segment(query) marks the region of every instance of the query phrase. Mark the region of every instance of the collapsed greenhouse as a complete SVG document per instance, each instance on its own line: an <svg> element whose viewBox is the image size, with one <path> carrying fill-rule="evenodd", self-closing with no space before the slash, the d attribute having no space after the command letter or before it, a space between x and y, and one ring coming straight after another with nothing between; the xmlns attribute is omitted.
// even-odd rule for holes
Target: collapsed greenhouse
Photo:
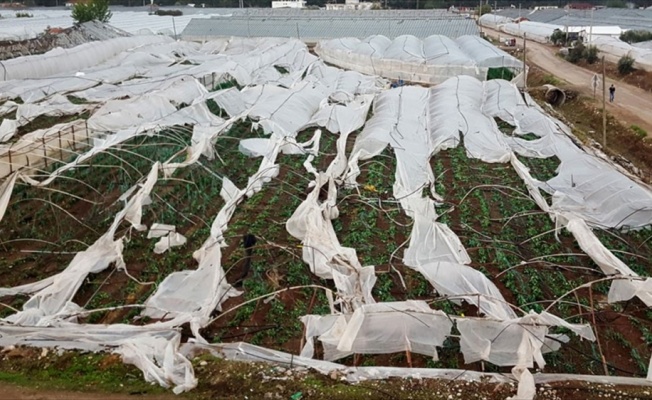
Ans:
<svg viewBox="0 0 652 400"><path fill-rule="evenodd" d="M385 37L319 43L318 58L298 39L232 38L197 44L153 36L120 38L71 50L6 61L6 78L0 82L2 126L0 206L3 252L0 296L6 304L0 325L0 344L114 352L143 371L145 379L182 393L198 385L190 359L199 348L224 357L308 366L322 372L341 370L349 381L400 376L454 378L446 359L494 365L493 372L468 372L463 379L518 380L517 399L533 399L536 383L558 380L598 380L622 384L651 385L652 376L639 370L626 376L589 378L553 364L552 373L534 373L567 347L593 346L597 340L595 320L586 317L599 297L607 308L628 300L643 316L652 303L649 227L652 220L652 191L595 149L582 147L565 124L547 114L531 97L506 80L486 80L486 73L460 73L492 67L518 67L517 61L474 38L398 38L392 42ZM384 72L437 58L445 59L452 73L432 81L439 85L390 88L389 81L365 68L385 62ZM390 365L362 367L335 362L351 356L404 352L423 356L425 369ZM246 320L277 318L270 335L251 334L242 341L220 339ZM325 64L344 53L361 55L345 70ZM258 237L254 252L243 256L238 243L246 234ZM511 378L499 372L502 366L512 370ZM45 120L58 123L35 130Z"/></svg>

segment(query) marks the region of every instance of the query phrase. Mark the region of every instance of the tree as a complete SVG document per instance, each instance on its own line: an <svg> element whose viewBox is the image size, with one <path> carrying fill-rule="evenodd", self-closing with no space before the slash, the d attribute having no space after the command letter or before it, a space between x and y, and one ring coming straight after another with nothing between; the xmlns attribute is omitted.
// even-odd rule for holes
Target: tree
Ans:
<svg viewBox="0 0 652 400"><path fill-rule="evenodd" d="M95 20L100 22L107 23L112 16L112 12L109 9L109 0L91 0L85 3L76 3L73 7L71 15L76 24L79 24Z"/></svg>
<svg viewBox="0 0 652 400"><path fill-rule="evenodd" d="M609 0L606 2L606 6L609 8L625 8L627 7L626 3L622 0Z"/></svg>
<svg viewBox="0 0 652 400"><path fill-rule="evenodd" d="M555 45L558 46L562 46L567 44L567 34L559 29L555 29L550 37L550 41Z"/></svg>
<svg viewBox="0 0 652 400"><path fill-rule="evenodd" d="M484 4L478 9L476 6L476 13L477 15L479 11L479 16L481 16L485 14L491 13L492 9L490 5L486 4Z"/></svg>
<svg viewBox="0 0 652 400"><path fill-rule="evenodd" d="M583 58L586 59L587 63L592 64L593 64L598 61L598 50L596 46L590 45L584 48L583 54Z"/></svg>
<svg viewBox="0 0 652 400"><path fill-rule="evenodd" d="M618 70L621 75L626 75L634 71L634 65L635 59L627 55L626 55L619 59L617 66Z"/></svg>

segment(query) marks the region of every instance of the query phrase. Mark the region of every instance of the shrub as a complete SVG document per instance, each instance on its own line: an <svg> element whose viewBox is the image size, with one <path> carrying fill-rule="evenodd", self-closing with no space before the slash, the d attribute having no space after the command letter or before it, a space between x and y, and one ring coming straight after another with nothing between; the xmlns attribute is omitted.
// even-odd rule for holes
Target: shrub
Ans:
<svg viewBox="0 0 652 400"><path fill-rule="evenodd" d="M16 18L32 18L33 16L33 15L27 12L16 12Z"/></svg>
<svg viewBox="0 0 652 400"><path fill-rule="evenodd" d="M577 63L583 58L585 51L585 46L581 43L577 43L577 45L570 49L569 49L567 57L566 55L566 60L572 63Z"/></svg>
<svg viewBox="0 0 652 400"><path fill-rule="evenodd" d="M84 3L78 3L73 6L72 13L71 15L76 24L80 24L86 22L93 21L93 20L105 23L109 21L112 16L112 13L109 9L109 0L91 0L90 2Z"/></svg>
<svg viewBox="0 0 652 400"><path fill-rule="evenodd" d="M621 75L626 75L634 71L634 67L633 67L635 60L631 57L627 55L625 55L619 59L617 66L618 70Z"/></svg>
<svg viewBox="0 0 652 400"><path fill-rule="evenodd" d="M630 129L631 128L634 131L637 136L641 138L645 138L647 136L647 132L642 128L636 125L631 125Z"/></svg>
<svg viewBox="0 0 652 400"><path fill-rule="evenodd" d="M559 29L555 29L550 37L550 41L555 45L559 46L564 45L567 43L567 34Z"/></svg>
<svg viewBox="0 0 652 400"><path fill-rule="evenodd" d="M478 14L481 16L488 13L491 13L492 9L490 5L486 4L484 4L478 9L476 6L476 14L480 13Z"/></svg>
<svg viewBox="0 0 652 400"><path fill-rule="evenodd" d="M180 10L157 10L156 13L156 15L163 16L182 16L183 14L184 13Z"/></svg>
<svg viewBox="0 0 652 400"><path fill-rule="evenodd" d="M627 8L625 1L621 0L607 0L606 5L606 7L611 8Z"/></svg>
<svg viewBox="0 0 652 400"><path fill-rule="evenodd" d="M629 43L635 43L652 40L652 32L644 30L630 30L623 32L620 36L620 40Z"/></svg>
<svg viewBox="0 0 652 400"><path fill-rule="evenodd" d="M585 60L590 64L592 64L598 61L598 50L596 46L588 45L590 46L586 46L584 50L582 55Z"/></svg>

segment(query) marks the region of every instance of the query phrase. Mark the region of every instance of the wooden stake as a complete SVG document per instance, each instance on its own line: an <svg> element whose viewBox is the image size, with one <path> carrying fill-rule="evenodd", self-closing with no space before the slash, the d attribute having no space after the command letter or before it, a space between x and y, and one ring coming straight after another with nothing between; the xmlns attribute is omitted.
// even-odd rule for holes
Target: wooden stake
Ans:
<svg viewBox="0 0 652 400"><path fill-rule="evenodd" d="M408 365L411 369L413 365L412 364L411 352L408 350L406 350L406 354Z"/></svg>
<svg viewBox="0 0 652 400"><path fill-rule="evenodd" d="M595 328L595 333L597 345L599 350L603 366L605 376L609 376L608 368L606 362L606 360L602 351L600 342L598 334L598 329L596 323L595 317L594 306L592 291L592 286L589 286L590 303L592 318L593 325Z"/></svg>

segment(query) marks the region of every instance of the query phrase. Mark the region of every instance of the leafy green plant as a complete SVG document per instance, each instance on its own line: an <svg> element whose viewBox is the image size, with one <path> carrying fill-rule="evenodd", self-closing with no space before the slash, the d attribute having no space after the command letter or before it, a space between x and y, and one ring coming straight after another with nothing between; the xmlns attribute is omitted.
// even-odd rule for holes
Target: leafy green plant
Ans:
<svg viewBox="0 0 652 400"><path fill-rule="evenodd" d="M598 61L598 50L596 46L590 45L585 47L582 55L583 57L589 64L593 64Z"/></svg>
<svg viewBox="0 0 652 400"><path fill-rule="evenodd" d="M109 0L92 0L86 3L78 3L73 6L72 13L71 15L76 24L92 21L97 21L106 23L112 18L112 13L109 9Z"/></svg>
<svg viewBox="0 0 652 400"><path fill-rule="evenodd" d="M568 38L566 33L559 29L555 29L550 37L550 41L555 45L558 46L562 46L567 44Z"/></svg>
<svg viewBox="0 0 652 400"><path fill-rule="evenodd" d="M180 10L157 10L156 13L156 15L163 16L182 16L183 14L184 13Z"/></svg>
<svg viewBox="0 0 652 400"><path fill-rule="evenodd" d="M624 32L620 35L620 40L629 43L636 43L646 41L652 41L652 32L645 30L629 30Z"/></svg>
<svg viewBox="0 0 652 400"><path fill-rule="evenodd" d="M483 4L482 6L478 8L476 6L476 15L480 14L479 15L481 16L485 14L491 13L492 9L492 7L491 6L487 4Z"/></svg>
<svg viewBox="0 0 652 400"><path fill-rule="evenodd" d="M569 49L568 53L565 58L568 61L572 63L578 63L584 56L585 50L585 46L581 43L577 43L575 46Z"/></svg>
<svg viewBox="0 0 652 400"><path fill-rule="evenodd" d="M619 74L624 75L630 74L631 73L635 70L633 65L634 65L635 60L631 57L629 55L625 55L619 59L617 66Z"/></svg>
<svg viewBox="0 0 652 400"><path fill-rule="evenodd" d="M27 12L17 12L16 14L16 18L32 18L33 16L33 15Z"/></svg>
<svg viewBox="0 0 652 400"><path fill-rule="evenodd" d="M647 135L647 131L637 125L631 125L630 129L631 128L634 131L637 136L641 138L645 138Z"/></svg>

